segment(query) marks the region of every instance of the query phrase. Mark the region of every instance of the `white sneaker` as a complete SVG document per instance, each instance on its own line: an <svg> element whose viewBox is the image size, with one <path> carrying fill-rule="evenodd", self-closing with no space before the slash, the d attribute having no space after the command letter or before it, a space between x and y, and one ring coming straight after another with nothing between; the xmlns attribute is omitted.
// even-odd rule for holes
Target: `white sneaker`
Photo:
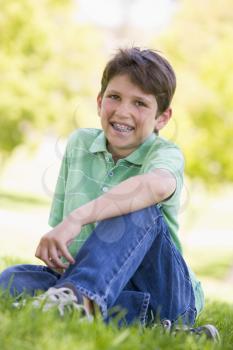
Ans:
<svg viewBox="0 0 233 350"><path fill-rule="evenodd" d="M216 327L210 324L208 324L201 326L195 328L186 326L187 325L179 326L172 326L172 324L170 320L166 319L167 320L163 320L161 324L165 331L174 335L175 335L179 332L184 332L200 336L204 334L207 338L215 342L220 342L220 336L218 331Z"/></svg>
<svg viewBox="0 0 233 350"><path fill-rule="evenodd" d="M91 322L93 321L93 317L86 308L85 306L77 303L77 298L72 290L69 288L64 287L58 288L51 287L44 293L39 296L34 298L35 299L32 303L33 307L37 308L41 308L45 312L52 308L57 307L59 312L61 316L64 316L65 310L70 311L74 309L81 311L81 314L87 318Z"/></svg>

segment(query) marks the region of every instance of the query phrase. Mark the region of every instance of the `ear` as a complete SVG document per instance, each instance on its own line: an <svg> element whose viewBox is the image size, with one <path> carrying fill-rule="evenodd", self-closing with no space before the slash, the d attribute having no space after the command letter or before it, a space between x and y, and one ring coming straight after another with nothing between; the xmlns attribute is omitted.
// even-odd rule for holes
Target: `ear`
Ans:
<svg viewBox="0 0 233 350"><path fill-rule="evenodd" d="M100 116L100 112L102 104L102 96L100 92L97 97L97 111L99 116Z"/></svg>
<svg viewBox="0 0 233 350"><path fill-rule="evenodd" d="M160 115L156 118L156 130L158 130L158 131L162 129L168 122L172 116L172 110L170 107L166 110Z"/></svg>

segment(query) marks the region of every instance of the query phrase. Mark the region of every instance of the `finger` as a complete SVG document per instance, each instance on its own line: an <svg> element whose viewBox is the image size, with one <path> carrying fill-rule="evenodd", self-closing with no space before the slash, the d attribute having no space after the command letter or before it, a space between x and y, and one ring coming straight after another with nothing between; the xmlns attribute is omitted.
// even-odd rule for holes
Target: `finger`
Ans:
<svg viewBox="0 0 233 350"><path fill-rule="evenodd" d="M43 250L40 245L39 247L38 245L37 251L36 249L35 257L36 257L44 262L45 262L46 256L46 254L42 254Z"/></svg>
<svg viewBox="0 0 233 350"><path fill-rule="evenodd" d="M57 270L62 271L64 270L64 268L60 268L57 264L58 263L54 262L52 258L49 258L47 263L45 264L52 269L56 270L57 272Z"/></svg>
<svg viewBox="0 0 233 350"><path fill-rule="evenodd" d="M49 261L48 257L49 258L47 253L46 250L48 248L44 248L40 245L42 244L39 244L36 250L35 255L37 258L41 260L47 264L48 259Z"/></svg>
<svg viewBox="0 0 233 350"><path fill-rule="evenodd" d="M50 257L48 260L44 261L49 268L53 269L57 269L57 266L56 265Z"/></svg>
<svg viewBox="0 0 233 350"><path fill-rule="evenodd" d="M58 249L57 248L57 252L59 259L62 257L62 254L60 250Z"/></svg>
<svg viewBox="0 0 233 350"><path fill-rule="evenodd" d="M56 268L55 264L54 263L50 258L48 254L48 250L46 249L42 249L40 245L39 249L37 249L36 253L36 257L43 261L48 267L52 268Z"/></svg>
<svg viewBox="0 0 233 350"><path fill-rule="evenodd" d="M56 267L57 268L67 268L67 264L63 263L62 262L60 259L58 254L58 250L55 245L51 245L49 248L49 254L50 260Z"/></svg>
<svg viewBox="0 0 233 350"><path fill-rule="evenodd" d="M74 258L72 256L67 248L67 246L65 245L60 245L59 248L62 254L62 256L66 258L68 262L70 262L72 264L76 263L75 262Z"/></svg>
<svg viewBox="0 0 233 350"><path fill-rule="evenodd" d="M35 254L36 257L39 258L40 258L41 252L41 245L39 244L36 249Z"/></svg>

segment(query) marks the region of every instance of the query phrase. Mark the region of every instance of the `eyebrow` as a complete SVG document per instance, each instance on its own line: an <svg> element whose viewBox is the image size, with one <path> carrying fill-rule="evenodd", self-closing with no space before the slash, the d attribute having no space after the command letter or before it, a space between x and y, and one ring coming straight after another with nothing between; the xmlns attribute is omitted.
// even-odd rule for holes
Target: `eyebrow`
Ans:
<svg viewBox="0 0 233 350"><path fill-rule="evenodd" d="M134 95L133 97L132 95L133 99L134 99L146 102L147 103L151 103L152 101L148 98L147 97ZM122 94L118 91L114 89L110 89L109 91L108 89L108 93L120 95ZM152 93L151 96L153 96Z"/></svg>

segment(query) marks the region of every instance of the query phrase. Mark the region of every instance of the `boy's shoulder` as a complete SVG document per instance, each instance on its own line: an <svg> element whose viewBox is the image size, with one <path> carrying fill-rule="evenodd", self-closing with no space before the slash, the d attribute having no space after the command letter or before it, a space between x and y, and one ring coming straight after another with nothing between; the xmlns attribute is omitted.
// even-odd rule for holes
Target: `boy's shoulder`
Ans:
<svg viewBox="0 0 233 350"><path fill-rule="evenodd" d="M148 151L145 155L144 162L143 161L144 167L147 167L150 163L166 164L164 163L170 164L175 163L183 167L184 165L184 157L182 152L178 145L171 141L158 135L157 134L154 141Z"/></svg>
<svg viewBox="0 0 233 350"><path fill-rule="evenodd" d="M155 142L152 148L156 149L154 150L158 150L169 151L174 150L174 151L182 153L182 152L179 146L175 143L174 142L163 137L158 135L155 140Z"/></svg>

